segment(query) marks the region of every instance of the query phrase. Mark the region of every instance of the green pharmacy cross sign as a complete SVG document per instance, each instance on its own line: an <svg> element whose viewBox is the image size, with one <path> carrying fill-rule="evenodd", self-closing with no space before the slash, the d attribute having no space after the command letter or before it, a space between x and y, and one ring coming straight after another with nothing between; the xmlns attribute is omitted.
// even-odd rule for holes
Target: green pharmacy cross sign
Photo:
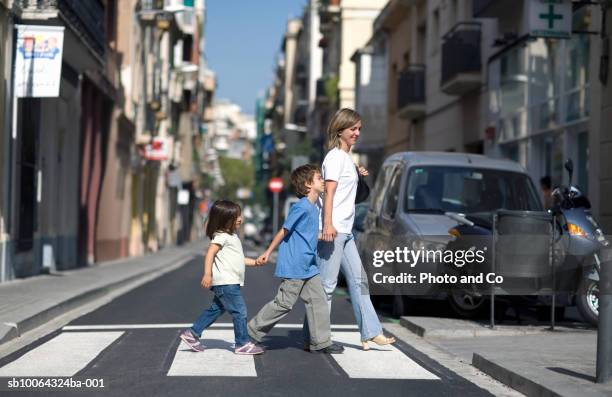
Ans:
<svg viewBox="0 0 612 397"><path fill-rule="evenodd" d="M554 6L553 4L549 4L549 8L548 13L540 13L538 18L548 20L548 27L549 29L553 29L555 20L562 20L564 15L560 14L555 14L554 10Z"/></svg>
<svg viewBox="0 0 612 397"><path fill-rule="evenodd" d="M529 8L527 14L528 22L528 32L530 37L538 37L564 39L570 38L572 29L572 0L526 0Z"/></svg>

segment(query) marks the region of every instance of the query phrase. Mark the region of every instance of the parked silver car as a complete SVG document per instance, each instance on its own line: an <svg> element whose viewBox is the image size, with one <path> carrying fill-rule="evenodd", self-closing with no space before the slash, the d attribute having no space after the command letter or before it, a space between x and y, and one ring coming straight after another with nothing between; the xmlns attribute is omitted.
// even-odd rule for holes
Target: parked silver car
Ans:
<svg viewBox="0 0 612 397"><path fill-rule="evenodd" d="M375 251L391 251L404 247L414 250L443 250L452 238L448 231L463 217L471 214L493 212L499 209L535 211L542 211L541 199L525 169L515 162L471 154L435 152L405 152L392 155L384 162L370 197L370 204L357 244L367 272L377 270L370 265ZM437 292L437 296L448 298L453 308L462 315L479 310L484 299ZM404 293L387 284L385 294L394 295L393 305L395 314L402 314L405 302ZM419 291L415 295L428 295L428 291ZM393 274L401 273L402 269L394 269ZM429 271L435 272L435 264Z"/></svg>

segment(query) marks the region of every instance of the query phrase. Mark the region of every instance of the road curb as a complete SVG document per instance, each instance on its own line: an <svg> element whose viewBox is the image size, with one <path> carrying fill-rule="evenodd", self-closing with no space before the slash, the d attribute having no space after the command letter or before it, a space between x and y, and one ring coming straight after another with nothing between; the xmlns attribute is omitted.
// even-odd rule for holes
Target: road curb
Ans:
<svg viewBox="0 0 612 397"><path fill-rule="evenodd" d="M565 397L552 390L534 381L504 367L484 357L477 353L473 353L472 364L476 368L504 384L528 396Z"/></svg>
<svg viewBox="0 0 612 397"><path fill-rule="evenodd" d="M405 316L400 318L400 324L410 331L419 336L425 338L464 338L506 336L521 336L542 334L550 331L548 326L520 326L520 328L513 326L508 327L498 326L494 329L489 328L488 326L473 322L469 320L451 319L444 319L453 323L446 324L439 324L431 323L432 318L422 317L409 317Z"/></svg>
<svg viewBox="0 0 612 397"><path fill-rule="evenodd" d="M0 324L0 346L17 338L24 333L41 326L53 319L90 302L111 293L111 292L138 280L159 272L159 276L182 266L187 263L196 256L194 253L184 253L182 255L172 258L153 268L146 268L141 272L117 281L85 291L62 301L32 316L14 323L8 323ZM172 266L167 266L172 263L176 264Z"/></svg>

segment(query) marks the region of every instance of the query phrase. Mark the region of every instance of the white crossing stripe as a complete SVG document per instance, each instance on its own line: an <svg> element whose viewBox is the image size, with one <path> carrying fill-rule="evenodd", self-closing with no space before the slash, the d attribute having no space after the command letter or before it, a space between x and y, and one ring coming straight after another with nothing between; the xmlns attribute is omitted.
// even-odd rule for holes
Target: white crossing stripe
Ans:
<svg viewBox="0 0 612 397"><path fill-rule="evenodd" d="M235 377L257 377L254 360L254 356L234 354L234 334L233 330L227 330L207 329L204 334L202 341L206 349L204 352L193 352L182 340L179 345L175 356L167 375L170 376L212 376Z"/></svg>
<svg viewBox="0 0 612 397"><path fill-rule="evenodd" d="M74 376L105 349L121 336L124 332L72 332L61 334L40 346L28 352L16 360L0 368L0 377L17 376Z"/></svg>
<svg viewBox="0 0 612 397"><path fill-rule="evenodd" d="M116 330L139 329L172 329L174 328L179 329L191 327L193 323L163 323L161 324L129 324L107 325L68 325L63 327L62 330L67 331L105 330ZM274 329L302 329L302 324L283 323L275 325ZM358 326L351 324L339 324L330 326L332 329L343 330L358 330ZM210 328L233 328L233 323L213 323Z"/></svg>
<svg viewBox="0 0 612 397"><path fill-rule="evenodd" d="M380 346L370 342L370 351L365 351L361 350L360 334L355 332L334 332L332 338L336 342L345 345L344 353L331 355L350 378L375 379L404 379L437 380L439 378L419 365L402 352L392 345Z"/></svg>

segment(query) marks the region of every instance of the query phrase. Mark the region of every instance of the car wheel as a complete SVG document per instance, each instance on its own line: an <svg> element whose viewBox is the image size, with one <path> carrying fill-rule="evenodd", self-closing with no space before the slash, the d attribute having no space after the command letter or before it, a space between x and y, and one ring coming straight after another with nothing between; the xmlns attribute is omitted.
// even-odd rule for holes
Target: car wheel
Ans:
<svg viewBox="0 0 612 397"><path fill-rule="evenodd" d="M479 297L468 293L464 291L452 291L448 297L448 303L452 310L461 317L470 318L474 318L481 314L484 307L485 298L481 296Z"/></svg>
<svg viewBox="0 0 612 397"><path fill-rule="evenodd" d="M596 326L598 325L599 289L598 282L586 278L582 279L578 294L576 297L576 302L577 308L584 320L592 325Z"/></svg>

